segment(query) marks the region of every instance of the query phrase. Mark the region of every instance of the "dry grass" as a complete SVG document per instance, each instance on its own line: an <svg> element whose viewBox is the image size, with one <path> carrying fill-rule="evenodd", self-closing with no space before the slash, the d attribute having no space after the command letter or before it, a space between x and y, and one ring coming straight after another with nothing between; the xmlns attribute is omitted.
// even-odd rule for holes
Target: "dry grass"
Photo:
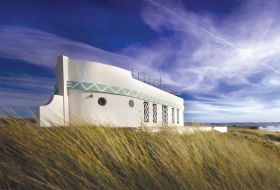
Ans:
<svg viewBox="0 0 280 190"><path fill-rule="evenodd" d="M129 129L117 129L86 126L81 127L47 128L35 128L29 122L17 121L4 124L0 127L0 189L238 189L280 189L280 162L279 155L270 147L232 132L225 134L211 132L205 133L197 133L190 135L182 135L166 130L156 133L151 133ZM275 149L280 148L275 145Z"/></svg>
<svg viewBox="0 0 280 190"><path fill-rule="evenodd" d="M228 135L231 135L244 138L250 141L255 143L262 144L262 146L264 146L270 149L273 153L278 155L280 159L280 132L275 132L260 130L245 129L239 128L238 129L232 128L231 130L230 128Z"/></svg>
<svg viewBox="0 0 280 190"><path fill-rule="evenodd" d="M237 128L232 128L231 127L230 132L233 133L240 135L242 134L244 135L246 134L251 136L260 137L262 139L266 139L271 140L276 142L280 142L280 132L275 132L260 130L256 130Z"/></svg>

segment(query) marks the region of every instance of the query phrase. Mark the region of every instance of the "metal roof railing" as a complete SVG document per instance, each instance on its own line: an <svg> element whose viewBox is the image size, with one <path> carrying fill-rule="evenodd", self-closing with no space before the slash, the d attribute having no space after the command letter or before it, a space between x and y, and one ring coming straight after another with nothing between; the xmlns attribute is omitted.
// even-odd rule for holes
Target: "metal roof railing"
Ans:
<svg viewBox="0 0 280 190"><path fill-rule="evenodd" d="M160 89L177 96L180 96L181 93L180 92L173 89L169 87L165 84L163 84L161 79L161 75L160 74L160 79L158 80L150 77L150 76L140 72L136 71L132 69L131 73L133 78L138 80L155 87Z"/></svg>

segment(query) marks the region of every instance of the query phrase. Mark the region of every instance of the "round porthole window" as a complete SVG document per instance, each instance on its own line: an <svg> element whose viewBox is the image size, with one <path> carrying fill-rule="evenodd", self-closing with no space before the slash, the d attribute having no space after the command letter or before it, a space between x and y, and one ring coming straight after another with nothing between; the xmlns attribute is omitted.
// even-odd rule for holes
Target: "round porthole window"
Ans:
<svg viewBox="0 0 280 190"><path fill-rule="evenodd" d="M130 107L134 107L134 101L133 100L129 100L129 105Z"/></svg>
<svg viewBox="0 0 280 190"><path fill-rule="evenodd" d="M100 97L98 100L98 104L102 106L105 106L107 102L107 101L104 97Z"/></svg>

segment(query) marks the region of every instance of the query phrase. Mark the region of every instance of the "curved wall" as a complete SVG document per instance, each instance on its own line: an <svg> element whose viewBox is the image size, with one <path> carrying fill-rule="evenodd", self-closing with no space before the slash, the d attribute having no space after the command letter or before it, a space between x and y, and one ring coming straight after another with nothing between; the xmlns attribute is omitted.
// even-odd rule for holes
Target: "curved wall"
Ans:
<svg viewBox="0 0 280 190"><path fill-rule="evenodd" d="M133 78L130 72L126 70L112 66L93 62L71 60L70 58L68 68L69 68L68 79L68 95L69 99L70 121L80 121L97 124L127 127L136 127L141 125L152 126L162 126L162 105L168 105L168 125L183 125L183 99L156 88ZM144 121L144 103L145 101L149 102L149 116L148 123ZM103 97L107 100L106 106L100 106L98 103L98 98ZM153 104L156 104L157 110L156 112L157 122L153 122ZM133 100L134 104L134 108L129 106L129 100ZM174 124L172 121L172 107L174 110ZM179 109L179 123L177 123L177 109Z"/></svg>
<svg viewBox="0 0 280 190"><path fill-rule="evenodd" d="M63 97L63 108L64 124L71 123L77 123L84 122L97 125L107 125L123 127L137 127L141 125L150 126L162 126L162 105L168 106L168 125L184 126L184 110L183 99L164 91L132 78L131 72L117 67L94 62L73 60L61 55L58 59L58 63L56 68L58 95ZM98 100L101 96L107 100L106 105L102 106L98 104ZM144 102L148 102L148 115L147 110L144 110ZM133 100L135 106L131 107L129 106L129 100ZM144 120L144 111L149 118L147 123ZM158 122L152 122L155 114ZM172 107L174 110L174 119L172 116ZM179 117L177 115L177 109L179 112Z"/></svg>

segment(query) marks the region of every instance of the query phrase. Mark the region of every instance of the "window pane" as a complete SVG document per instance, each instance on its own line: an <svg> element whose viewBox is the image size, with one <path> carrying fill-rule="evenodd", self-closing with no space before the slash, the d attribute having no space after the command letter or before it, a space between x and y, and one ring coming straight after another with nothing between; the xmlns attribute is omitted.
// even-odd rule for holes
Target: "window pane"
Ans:
<svg viewBox="0 0 280 190"><path fill-rule="evenodd" d="M175 111L173 107L172 110L172 123L175 123Z"/></svg>
<svg viewBox="0 0 280 190"><path fill-rule="evenodd" d="M157 123L157 105L155 104L153 104L153 122L156 123Z"/></svg>
<svg viewBox="0 0 280 190"><path fill-rule="evenodd" d="M162 120L163 124L167 124L168 122L168 107L163 105L162 108Z"/></svg>
<svg viewBox="0 0 280 190"><path fill-rule="evenodd" d="M144 102L144 122L149 122L149 106L148 102Z"/></svg>
<svg viewBox="0 0 280 190"><path fill-rule="evenodd" d="M177 109L177 124L179 124L179 109Z"/></svg>

